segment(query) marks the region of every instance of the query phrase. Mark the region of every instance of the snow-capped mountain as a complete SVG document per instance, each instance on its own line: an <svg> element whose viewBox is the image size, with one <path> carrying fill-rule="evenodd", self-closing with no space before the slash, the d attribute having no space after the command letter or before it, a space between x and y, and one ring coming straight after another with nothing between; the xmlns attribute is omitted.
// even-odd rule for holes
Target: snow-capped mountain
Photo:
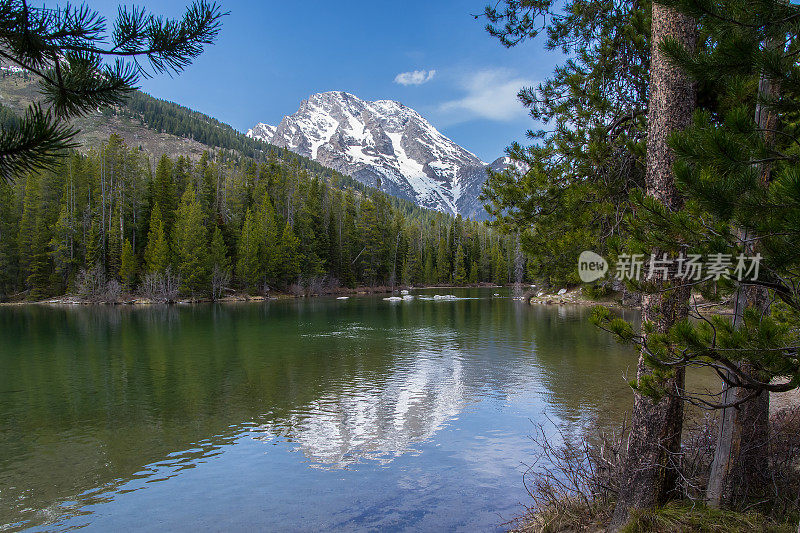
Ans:
<svg viewBox="0 0 800 533"><path fill-rule="evenodd" d="M258 123L255 127L248 130L246 136L267 141L272 139L274 135L277 128L274 126L263 123Z"/></svg>
<svg viewBox="0 0 800 533"><path fill-rule="evenodd" d="M349 93L333 91L315 94L303 101L295 114L284 117L277 127L261 123L248 131L247 135L291 150L393 195L409 199L421 206L471 218L485 218L485 212L478 197L487 175L485 167L500 168L505 162L503 157L488 165L443 135L413 109L391 100L365 101Z"/></svg>

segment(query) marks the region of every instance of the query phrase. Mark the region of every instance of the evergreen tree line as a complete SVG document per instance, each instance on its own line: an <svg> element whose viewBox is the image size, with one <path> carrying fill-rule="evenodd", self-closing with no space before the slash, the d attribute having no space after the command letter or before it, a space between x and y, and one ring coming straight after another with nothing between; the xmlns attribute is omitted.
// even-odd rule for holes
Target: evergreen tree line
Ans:
<svg viewBox="0 0 800 533"><path fill-rule="evenodd" d="M203 155L198 162L164 156L154 162L141 149L128 147L120 137L114 135L98 149L85 154L73 152L56 169L30 173L10 184L0 184L0 294L35 299L67 293L139 292L164 296L219 297L229 288L256 294L301 287L315 293L328 284L349 286L366 285L500 283L512 282L518 255L514 237L502 236L484 224L408 206L380 192L320 178L295 161L288 163L272 155L260 163L244 157Z"/></svg>

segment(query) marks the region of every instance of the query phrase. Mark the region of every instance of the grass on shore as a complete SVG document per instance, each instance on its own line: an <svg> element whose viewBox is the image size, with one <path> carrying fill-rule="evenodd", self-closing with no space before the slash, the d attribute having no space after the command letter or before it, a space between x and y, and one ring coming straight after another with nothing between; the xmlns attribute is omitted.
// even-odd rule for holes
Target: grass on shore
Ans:
<svg viewBox="0 0 800 533"><path fill-rule="evenodd" d="M663 507L653 510L643 510L632 513L631 519L622 530L623 533L639 533L662 532L666 531L678 533L701 532L720 533L796 533L796 524L790 523L780 523L769 517L754 511L742 512L710 508L699 504L694 505L690 502L674 502Z"/></svg>
<svg viewBox="0 0 800 533"><path fill-rule="evenodd" d="M634 511L628 523L620 531L624 533L795 533L798 525L788 522L778 522L769 517L754 511L744 512L716 509L688 501L677 501L657 509ZM515 521L511 531L522 533L561 533L584 532L591 533L605 531L613 512L613 508L587 508L583 502L575 500L553 508L537 512L532 510Z"/></svg>

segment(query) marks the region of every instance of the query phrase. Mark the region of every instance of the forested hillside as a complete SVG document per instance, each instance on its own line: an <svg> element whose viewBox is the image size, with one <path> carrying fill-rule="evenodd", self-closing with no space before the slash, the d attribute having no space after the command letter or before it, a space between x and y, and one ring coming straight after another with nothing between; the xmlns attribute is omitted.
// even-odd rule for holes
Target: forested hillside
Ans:
<svg viewBox="0 0 800 533"><path fill-rule="evenodd" d="M92 115L78 118L75 122L80 131L77 137L82 151L97 148L113 134L120 136L129 146L139 148L156 158L164 154L176 159L181 157L197 162L207 151L213 158L220 151L231 151L262 162L272 157L292 166L299 167L337 187L350 187L364 192L370 188L356 180L293 152L250 138L226 124L204 114L174 103L158 99L140 91L133 91L124 105L100 109ZM0 70L0 124L22 114L30 103L38 98L36 80L28 74ZM413 202L391 196L387 200L407 215L419 209Z"/></svg>
<svg viewBox="0 0 800 533"><path fill-rule="evenodd" d="M476 223L428 211L365 186L348 177L292 153L249 138L206 115L135 92L126 106L101 110L95 120L136 129L132 144L113 132L99 147L87 148L95 134L92 117L82 120L84 147L51 171L32 173L0 186L0 293L3 299L37 299L71 292L94 299L116 299L122 292L138 292L155 299L169 300L178 297L219 297L232 290L264 295L272 290L314 293L342 286L430 283L507 282L514 277L515 242ZM14 113L33 91L30 80L7 75L3 78L3 120L14 120ZM188 138L193 144L187 154L174 155ZM155 151L168 144L173 158ZM207 148L196 158L197 146ZM516 277L523 276L518 264Z"/></svg>

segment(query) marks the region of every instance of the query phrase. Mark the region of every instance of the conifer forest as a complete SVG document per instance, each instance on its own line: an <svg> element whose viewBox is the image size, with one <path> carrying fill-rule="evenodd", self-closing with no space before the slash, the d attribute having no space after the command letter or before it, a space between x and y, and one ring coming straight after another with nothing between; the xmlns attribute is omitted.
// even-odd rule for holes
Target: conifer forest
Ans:
<svg viewBox="0 0 800 533"><path fill-rule="evenodd" d="M113 135L95 151L71 154L50 171L30 173L22 179L0 185L2 218L1 291L6 297L24 292L33 300L67 293L112 300L124 292L142 292L160 298L218 298L233 290L255 295L293 291L320 293L341 287L429 284L507 283L514 279L515 243L479 223L425 211L363 187L337 185L307 169L273 157L259 162L224 151L213 158L206 153L197 161L163 156L155 159Z"/></svg>

